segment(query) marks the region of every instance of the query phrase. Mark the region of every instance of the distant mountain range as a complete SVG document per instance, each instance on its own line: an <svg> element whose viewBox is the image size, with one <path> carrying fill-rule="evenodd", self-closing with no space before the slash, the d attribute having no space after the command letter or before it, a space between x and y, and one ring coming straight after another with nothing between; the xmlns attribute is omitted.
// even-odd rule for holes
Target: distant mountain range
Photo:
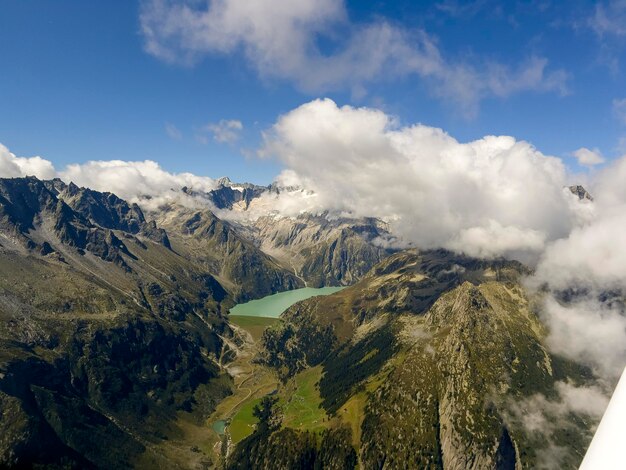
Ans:
<svg viewBox="0 0 626 470"><path fill-rule="evenodd" d="M589 441L595 418L573 411L562 418L562 427L533 431L523 418L536 394L558 401L560 384L585 385L595 380L588 369L547 352L546 333L520 280L530 269L515 261L474 259L441 250L398 249L383 220L305 213L290 217L274 213L265 196L295 188L263 187L221 179L213 191L198 193L190 188L180 188L181 199L155 206L149 201L130 203L115 196L55 180L41 181L32 177L0 180L0 467L103 468L353 468L537 468L544 453L562 449L562 468L576 468ZM194 444L210 431L205 424L225 398L242 390L230 365L245 353L250 336L229 320L228 309L237 303L304 286L351 286L334 295L309 299L291 307L279 322L264 332L251 365L279 378L282 395L307 371L320 371L315 386L325 423L314 430L282 424L280 411L270 398L256 410L260 421L249 436L236 443L228 435L213 449ZM591 197L582 187L570 188L582 199Z"/></svg>

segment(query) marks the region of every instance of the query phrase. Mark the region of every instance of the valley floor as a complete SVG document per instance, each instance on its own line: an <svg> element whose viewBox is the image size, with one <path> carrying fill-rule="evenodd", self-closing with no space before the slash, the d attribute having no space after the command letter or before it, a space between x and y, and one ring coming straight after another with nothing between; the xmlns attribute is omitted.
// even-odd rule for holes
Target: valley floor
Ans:
<svg viewBox="0 0 626 470"><path fill-rule="evenodd" d="M221 401L207 423L213 444L211 449L214 461L221 461L233 446L253 432L256 421L252 414L253 407L262 397L278 390L279 381L275 371L254 361L259 349L259 341L264 329L281 320L271 318L239 316L234 316L229 319L232 326L242 340L242 344L237 347L237 358L225 367L234 381L233 394ZM225 422L225 434L219 434L213 427L216 422Z"/></svg>
<svg viewBox="0 0 626 470"><path fill-rule="evenodd" d="M221 401L212 415L203 423L197 423L189 414L182 412L178 414L178 419L172 428L177 430L156 443L143 442L147 450L136 463L137 468L180 468L199 469L221 467L225 457L235 444L252 433L256 420L252 415L253 406L264 396L277 390L279 386L279 381L274 371L254 362L258 349L258 343L264 329L281 320L269 318L240 316L231 318L231 324L242 341L239 346L231 345L236 348L237 355L235 360L224 367L233 380L232 394Z"/></svg>

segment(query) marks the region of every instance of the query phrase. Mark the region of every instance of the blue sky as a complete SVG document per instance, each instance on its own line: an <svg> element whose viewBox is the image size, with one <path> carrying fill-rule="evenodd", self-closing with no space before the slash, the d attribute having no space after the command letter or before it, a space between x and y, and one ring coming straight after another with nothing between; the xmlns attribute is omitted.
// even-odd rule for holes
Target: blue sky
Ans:
<svg viewBox="0 0 626 470"><path fill-rule="evenodd" d="M167 34L167 21L176 15L169 2L4 0L0 5L0 141L18 156L42 155L58 166L90 160L157 160L166 170L267 183L281 170L278 163L254 157L262 135L281 115L314 98L330 97L339 104L379 107L405 124L418 122L442 128L463 142L491 134L505 134L529 141L544 153L564 157L576 171L575 160L567 155L581 147L596 148L609 160L621 154L621 137L626 137L625 106L618 105L626 96L626 21L626 2L539 1L509 2L476 1L472 2L354 1L320 0L323 16L307 9L307 0L297 0L305 13L294 13L295 23L309 20L305 51L290 48L293 32L281 30L286 25L272 9L260 25L284 39L279 47L270 41L264 50L263 36L248 37L245 27L199 29L193 38ZM389 43L412 50L380 65L380 71L367 75L368 45L357 49L358 58L341 54L352 37L361 42L363 28L383 25L400 38ZM220 142L215 139L214 130L232 119L242 126ZM407 72L404 62L417 56L422 61L440 57L435 74L423 62ZM334 59L320 74L335 78L323 80L315 76L318 55ZM195 0L188 10L202 19L207 7ZM472 79L464 88L464 76L455 72L462 67ZM437 51L426 55L420 52L427 43ZM261 61L258 56L268 53L276 62ZM288 64L303 65L301 73L288 68ZM247 12L235 9L234 22ZM147 25L155 35L147 36Z"/></svg>

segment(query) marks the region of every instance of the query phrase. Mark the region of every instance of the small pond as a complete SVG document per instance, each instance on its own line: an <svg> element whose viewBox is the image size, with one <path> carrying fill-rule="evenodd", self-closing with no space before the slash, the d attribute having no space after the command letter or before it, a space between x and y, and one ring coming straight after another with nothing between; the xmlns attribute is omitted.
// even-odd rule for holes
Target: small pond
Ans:
<svg viewBox="0 0 626 470"><path fill-rule="evenodd" d="M215 421L212 425L212 429L218 434L223 435L225 431L226 423L224 420L217 420L219 421Z"/></svg>

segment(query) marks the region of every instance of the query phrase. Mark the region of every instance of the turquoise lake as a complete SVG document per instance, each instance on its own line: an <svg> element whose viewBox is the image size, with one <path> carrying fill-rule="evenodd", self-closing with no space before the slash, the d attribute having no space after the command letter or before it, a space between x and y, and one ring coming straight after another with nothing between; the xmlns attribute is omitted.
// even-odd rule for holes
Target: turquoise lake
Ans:
<svg viewBox="0 0 626 470"><path fill-rule="evenodd" d="M292 305L297 302L311 297L323 295L330 295L343 289L345 287L334 287L312 288L307 287L290 291L283 292L237 305L230 310L230 315L239 316L251 316L277 318Z"/></svg>

